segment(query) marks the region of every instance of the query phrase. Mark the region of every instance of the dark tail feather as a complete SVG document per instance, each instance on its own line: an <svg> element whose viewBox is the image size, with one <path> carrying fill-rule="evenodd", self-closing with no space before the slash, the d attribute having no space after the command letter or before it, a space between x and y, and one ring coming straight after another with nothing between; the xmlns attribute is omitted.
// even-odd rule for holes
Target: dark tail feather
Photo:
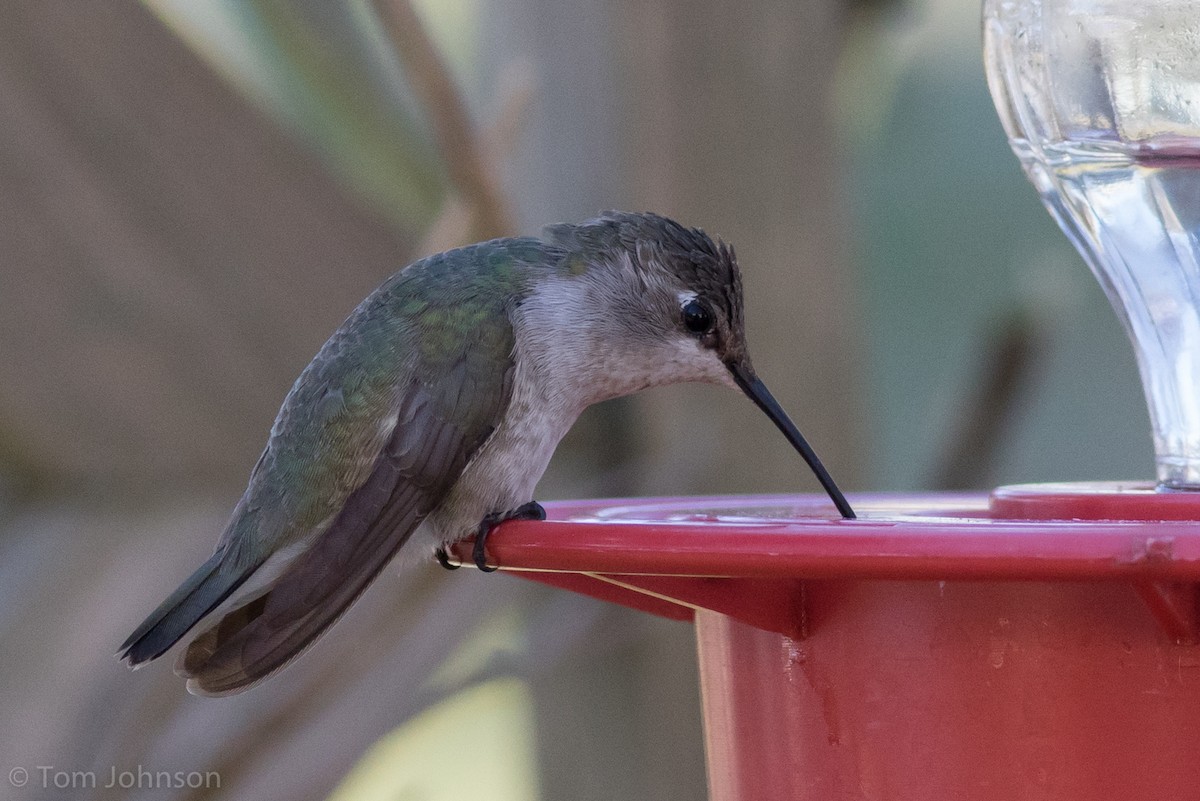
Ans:
<svg viewBox="0 0 1200 801"><path fill-rule="evenodd" d="M159 657L189 631L192 627L233 593L245 580L251 571L234 572L222 567L225 550L221 548L199 568L146 619L119 648L118 658L126 661L133 668Z"/></svg>

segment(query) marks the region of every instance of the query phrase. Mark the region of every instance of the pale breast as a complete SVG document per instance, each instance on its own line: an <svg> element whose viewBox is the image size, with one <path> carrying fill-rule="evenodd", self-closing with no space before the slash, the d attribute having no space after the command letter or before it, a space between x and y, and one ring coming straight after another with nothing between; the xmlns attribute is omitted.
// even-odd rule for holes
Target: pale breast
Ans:
<svg viewBox="0 0 1200 801"><path fill-rule="evenodd" d="M424 530L417 533L430 547L471 536L487 514L509 511L533 499L534 489L547 467L556 447L578 416L581 408L569 408L540 375L531 375L530 362L519 361L515 372L513 395L506 414L494 432L469 462L461 477L452 487L445 501L427 518Z"/></svg>

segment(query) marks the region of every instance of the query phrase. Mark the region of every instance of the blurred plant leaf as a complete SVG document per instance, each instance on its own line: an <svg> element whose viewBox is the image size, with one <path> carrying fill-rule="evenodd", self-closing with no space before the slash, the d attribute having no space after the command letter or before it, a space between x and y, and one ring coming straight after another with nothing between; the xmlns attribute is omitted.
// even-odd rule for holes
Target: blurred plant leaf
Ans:
<svg viewBox="0 0 1200 801"><path fill-rule="evenodd" d="M143 0L164 23L245 95L316 149L333 170L380 213L409 231L423 230L430 224L443 201L447 179L422 110L403 79L397 59L371 8L364 2L336 3L308 0Z"/></svg>

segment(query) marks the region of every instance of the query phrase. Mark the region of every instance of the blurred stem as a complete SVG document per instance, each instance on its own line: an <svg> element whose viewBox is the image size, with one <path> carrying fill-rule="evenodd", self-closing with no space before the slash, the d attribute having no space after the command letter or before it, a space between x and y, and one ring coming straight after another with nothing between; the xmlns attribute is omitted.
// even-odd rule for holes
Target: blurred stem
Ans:
<svg viewBox="0 0 1200 801"><path fill-rule="evenodd" d="M1027 310L1016 309L998 320L983 349L983 356L973 395L954 429L953 434L933 473L929 488L939 490L962 490L987 488L991 483L990 476L995 469L1006 426L1030 387L1034 370L1046 346L1047 330L1036 315Z"/></svg>
<svg viewBox="0 0 1200 801"><path fill-rule="evenodd" d="M511 219L501 198L496 179L485 158L483 148L474 130L465 104L449 70L426 31L410 0L373 0L373 4L396 51L408 81L428 114L439 151L456 192L470 212L470 239L487 239L510 234L513 230Z"/></svg>

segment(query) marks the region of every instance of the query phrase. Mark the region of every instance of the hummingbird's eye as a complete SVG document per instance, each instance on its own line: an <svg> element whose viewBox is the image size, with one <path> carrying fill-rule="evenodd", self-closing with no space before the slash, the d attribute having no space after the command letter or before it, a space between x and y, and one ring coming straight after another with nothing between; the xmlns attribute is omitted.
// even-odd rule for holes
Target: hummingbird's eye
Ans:
<svg viewBox="0 0 1200 801"><path fill-rule="evenodd" d="M681 309L684 326L690 332L697 335L703 335L711 331L714 322L712 313L704 304L693 299L685 303Z"/></svg>

